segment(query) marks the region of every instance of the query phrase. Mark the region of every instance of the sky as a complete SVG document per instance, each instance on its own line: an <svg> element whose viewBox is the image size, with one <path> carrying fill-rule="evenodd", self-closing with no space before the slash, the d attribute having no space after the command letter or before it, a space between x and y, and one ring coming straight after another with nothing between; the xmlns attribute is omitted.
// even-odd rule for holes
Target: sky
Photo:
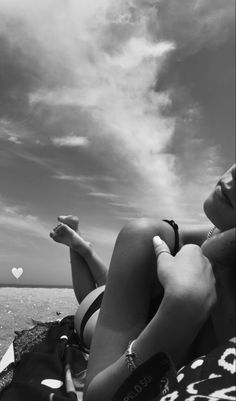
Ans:
<svg viewBox="0 0 236 401"><path fill-rule="evenodd" d="M118 232L129 220L145 216L150 217L175 219L180 226L208 224L202 209L203 201L219 177L235 161L234 116L234 29L234 0L203 0L47 0L0 0L0 282L4 285L71 285L71 278L68 251L65 246L53 242L49 237L49 232L57 223L57 216L71 214L79 216L81 233L90 241L108 265ZM18 281L11 273L12 267L24 269Z"/></svg>

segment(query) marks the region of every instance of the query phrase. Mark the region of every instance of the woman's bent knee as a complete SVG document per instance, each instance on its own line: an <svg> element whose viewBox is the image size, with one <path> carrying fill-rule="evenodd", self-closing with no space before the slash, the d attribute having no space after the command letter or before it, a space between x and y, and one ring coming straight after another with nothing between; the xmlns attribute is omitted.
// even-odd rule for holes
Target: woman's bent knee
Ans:
<svg viewBox="0 0 236 401"><path fill-rule="evenodd" d="M175 234L173 228L167 223L163 221L149 218L138 218L140 219L135 219L129 222L123 227L118 236L117 241L118 245L121 242L130 244L130 246L134 245L144 247L152 248L152 238L158 234L168 245L171 251L175 248Z"/></svg>
<svg viewBox="0 0 236 401"><path fill-rule="evenodd" d="M148 240L152 239L155 235L159 235L166 241L169 237L174 238L174 232L172 227L166 223L166 222L149 218L141 218L137 219L131 221L126 224L120 232L118 238L122 237L126 237L130 239L132 238L136 239L142 238L143 240L148 239Z"/></svg>
<svg viewBox="0 0 236 401"><path fill-rule="evenodd" d="M148 236L146 237L151 237L155 235L156 232L158 227L158 223L152 219L144 218L139 218L141 219L136 219L131 221L126 224L120 232L119 236L138 237L142 236L143 237Z"/></svg>

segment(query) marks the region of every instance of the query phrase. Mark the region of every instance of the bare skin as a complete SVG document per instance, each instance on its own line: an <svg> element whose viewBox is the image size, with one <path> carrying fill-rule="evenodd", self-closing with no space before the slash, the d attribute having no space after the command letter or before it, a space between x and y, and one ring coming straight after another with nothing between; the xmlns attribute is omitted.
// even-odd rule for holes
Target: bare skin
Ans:
<svg viewBox="0 0 236 401"><path fill-rule="evenodd" d="M182 343L189 348L198 334L200 340L197 346L197 351L201 353L204 348L207 353L217 345L231 337L235 325L230 324L230 317L235 316L235 309L229 307L235 303L235 280L235 270L229 270L230 276L225 275L224 260L219 264L220 246L213 246L213 253L211 249L212 241L205 243L207 230L189 230L181 232L182 247L172 262L163 259L164 254L159 255L164 262L161 271L165 274L168 269L170 274L165 284L159 268L158 277L164 287L164 297L157 306L157 312L151 321L147 325L148 311L153 292L156 296L160 288L154 285L156 268L151 243L153 236L159 235L165 242L171 252L173 248L173 235L154 222L143 221L129 224L119 234L114 250L109 271L108 281L93 341L90 355L85 396L85 401L95 401L99 398L109 401L117 388L127 378L129 374L125 361L125 352L128 342L136 338L135 345L135 350L143 361L151 355L158 351L168 351L178 365L184 355L178 355L178 351L182 349ZM230 259L234 262L235 256L231 251L235 245L235 165L218 182L212 196L208 198L205 204L205 211L211 222L217 226L226 240L225 242L223 256L227 255L226 262ZM214 268L217 282L215 287L215 278L212 272L211 262L215 264ZM219 240L222 244L222 238L219 236L213 240ZM187 275L190 265L193 273ZM226 309L230 309L230 316L226 313ZM218 285L225 282L225 287ZM232 232L224 232L233 228ZM227 295L230 287L232 291ZM183 284L181 277L185 279ZM172 281L175 276L176 280ZM221 331L222 335L218 336Z"/></svg>
<svg viewBox="0 0 236 401"><path fill-rule="evenodd" d="M101 286L105 284L107 276L107 267L93 249L90 242L86 241L81 235L79 231L79 221L78 217L70 215L58 217L59 224L51 231L50 236L54 241L65 245L70 248L70 258L71 262L73 286L76 297L79 303L93 290L98 286Z"/></svg>
<svg viewBox="0 0 236 401"><path fill-rule="evenodd" d="M85 281L80 274L81 265L85 267L95 281L93 272L91 269L91 258L90 256L93 252L91 244L87 241L83 239L79 231L79 219L75 216L68 215L70 216L60 216L58 219L60 223L50 234L50 236L54 241L65 245L69 247L71 256L73 285L78 300L80 303L90 291L88 290L84 292L85 287L81 284ZM148 236L151 244L152 235L160 234L166 241L173 252L175 239L173 228L166 222L157 222L149 220L143 224L153 228L152 229ZM206 237L208 230L201 230L179 230L180 248L184 245L194 242L200 246ZM155 259L153 251L151 249L152 259L153 273L151 295L151 301L153 305L152 310L157 310L163 295L163 289L160 283L155 278ZM149 246L144 253L143 244L140 249L142 256L135 255L135 260L139 257L140 267L142 268L145 275L147 274L146 268L147 258L146 251L149 252ZM106 272L104 263L101 270L98 258L92 257L93 261L92 265L94 268L95 272L104 271ZM205 348L198 344L198 352L205 351ZM100 285L105 284L105 279L101 278ZM95 285L93 282L90 286L91 290L95 289ZM204 331L210 332L209 327L209 323ZM124 262L127 266L130 262L130 261ZM129 244L129 238L127 238L127 244ZM83 292L82 297L79 294ZM203 338L206 338L205 333ZM137 233L139 229L137 226ZM150 267L150 273L152 270Z"/></svg>
<svg viewBox="0 0 236 401"><path fill-rule="evenodd" d="M50 234L50 236L54 241L65 245L77 252L82 256L84 257L93 251L90 243L84 240L78 231L78 224L76 229L70 227L76 226L74 225L68 217L64 217L66 218L60 218L61 223L55 227L53 231Z"/></svg>
<svg viewBox="0 0 236 401"><path fill-rule="evenodd" d="M178 365L187 360L186 351L192 353L191 344L195 345L196 356L207 352L226 339L231 337L233 326L229 320L235 315L235 308L232 304L234 297L234 286L230 286L234 281L235 275L232 270L225 271L219 258L223 249L223 262L225 262L225 247L231 244L226 259L228 267L231 257L231 250L235 242L235 231L232 218L235 212L234 198L235 168L228 171L217 184L217 188L206 202L205 211L212 223L220 228L212 240L205 242L208 229L200 230L180 230L180 251L170 265L165 260L162 271L165 275L168 268L172 269L166 284L161 275L156 281L156 259L151 243L153 236L160 235L172 253L174 245L174 236L173 229L165 224L145 220L128 224L118 237L111 263L111 270L92 346L85 395L85 401L97 401L99 395L104 400L110 401L115 389L129 374L125 362L124 352L129 341L136 338L135 349L143 362L159 350L169 352ZM217 283L217 307L213 308L215 301L214 289L215 285L209 260L213 262ZM150 304L154 299L156 303L156 312L152 320L147 324ZM68 245L76 246L73 235ZM169 286L173 277L176 268L176 281ZM187 278L187 285L178 279L181 277ZM194 269L188 279L189 265ZM219 247L213 243L219 239ZM182 344L186 344L186 349L182 350ZM175 336L166 334L175 332ZM221 230L229 232L221 234ZM196 280L200 283L196 287ZM224 243L222 247L222 234ZM205 258L204 253L209 259ZM198 341L193 340L197 337Z"/></svg>
<svg viewBox="0 0 236 401"><path fill-rule="evenodd" d="M166 287L164 296L157 307L156 313L151 321L147 325L149 306L151 301L153 282L156 272L156 258L150 239L156 234L156 225L150 232L150 223L144 221L139 228L140 233L136 234L138 227L136 223L130 224L121 232L118 238L111 263L107 286L91 349L87 379L88 387L85 397L85 401L96 401L98 396L105 401L110 400L115 390L130 374L125 362L125 351L130 340L136 339L135 350L142 362L159 351L165 351L171 354L178 367L182 362L201 326L205 321L214 302L214 296L210 295L212 290L212 276L209 262L202 254L200 247L196 245L185 245L173 260L173 262L169 267L169 277L177 277L168 288ZM168 243L173 247L173 235L171 227L169 235L163 232L169 229L164 224L158 227ZM186 282L182 284L179 280L183 269L187 272L190 262L195 273L186 275ZM133 264L126 252L135 247L136 251L133 255ZM143 258L148 261L148 269L143 269ZM129 269L126 269L125 258L129 258ZM167 286L160 274L161 286ZM201 284L202 280L206 285L204 290ZM176 276L170 273L176 269ZM166 264L162 268L162 272L165 272ZM125 283L121 289L119 282ZM212 299L209 303L204 301ZM118 259L120 264L115 264ZM176 291L181 284L180 290ZM134 228L136 233L134 237Z"/></svg>

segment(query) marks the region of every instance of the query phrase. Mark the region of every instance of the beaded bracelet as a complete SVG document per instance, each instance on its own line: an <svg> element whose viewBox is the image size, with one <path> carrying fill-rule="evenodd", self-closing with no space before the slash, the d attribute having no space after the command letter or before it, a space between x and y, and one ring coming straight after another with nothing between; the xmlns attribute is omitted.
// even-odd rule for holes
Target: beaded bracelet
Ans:
<svg viewBox="0 0 236 401"><path fill-rule="evenodd" d="M134 371L137 367L137 363L136 365L135 358L137 361L137 354L134 352L133 347L135 340L134 340L130 342L127 349L125 357L128 369L132 371Z"/></svg>

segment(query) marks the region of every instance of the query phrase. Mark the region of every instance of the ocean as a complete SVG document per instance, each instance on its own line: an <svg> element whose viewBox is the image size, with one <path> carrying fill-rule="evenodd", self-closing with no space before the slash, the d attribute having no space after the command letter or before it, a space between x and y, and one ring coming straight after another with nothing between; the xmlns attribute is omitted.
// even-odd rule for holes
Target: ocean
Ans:
<svg viewBox="0 0 236 401"><path fill-rule="evenodd" d="M78 307L78 303L75 297L73 289L65 288L57 288L5 287L0 287L0 359L14 338L14 330L18 331L29 328L33 326L32 319L45 322L59 320L68 315L73 315Z"/></svg>

